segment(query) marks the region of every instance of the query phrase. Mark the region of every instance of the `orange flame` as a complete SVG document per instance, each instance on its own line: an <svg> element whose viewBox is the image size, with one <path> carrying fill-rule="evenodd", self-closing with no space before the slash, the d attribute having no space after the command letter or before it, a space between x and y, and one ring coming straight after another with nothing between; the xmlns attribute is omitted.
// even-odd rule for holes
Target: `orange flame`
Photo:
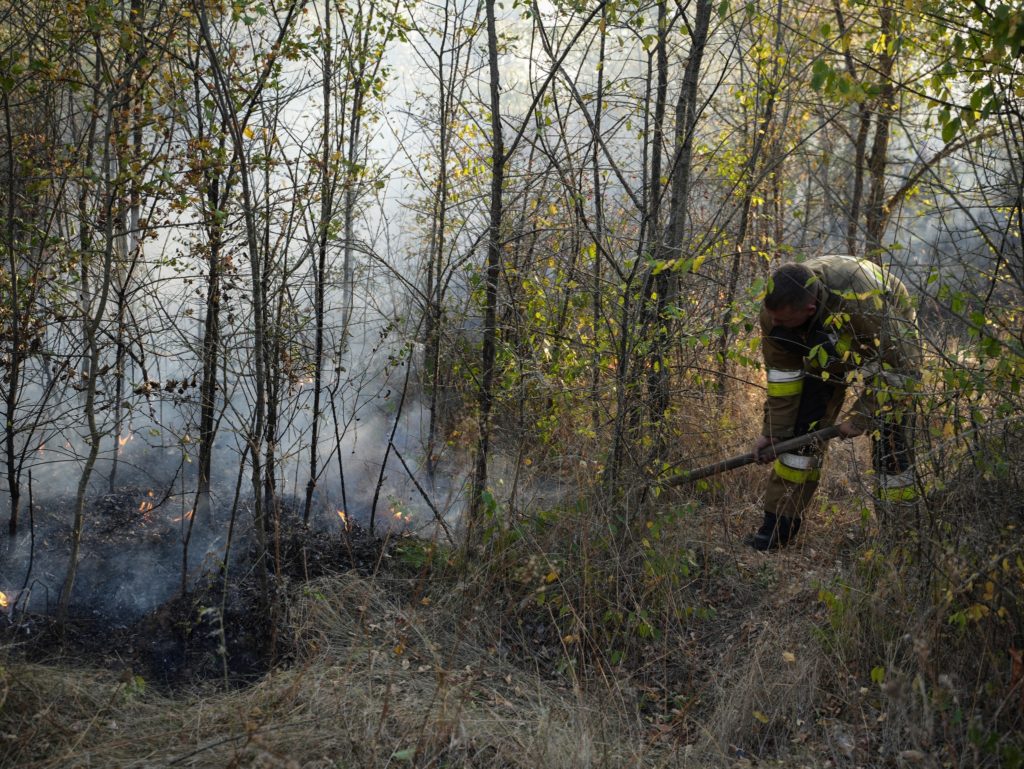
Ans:
<svg viewBox="0 0 1024 769"><path fill-rule="evenodd" d="M6 594L2 591L0 591L0 609L5 609L9 606L9 602Z"/></svg>
<svg viewBox="0 0 1024 769"><path fill-rule="evenodd" d="M349 520L344 510L338 509L337 513L345 529L348 530L350 525Z"/></svg>
<svg viewBox="0 0 1024 769"><path fill-rule="evenodd" d="M122 436L118 438L119 447L123 448L127 443L133 439L133 434L129 434L126 436Z"/></svg>
<svg viewBox="0 0 1024 769"><path fill-rule="evenodd" d="M190 509L181 516L176 517L172 519L172 522L177 523L187 520L191 520L194 514L194 510Z"/></svg>
<svg viewBox="0 0 1024 769"><path fill-rule="evenodd" d="M154 504L149 501L143 501L138 508L140 513L148 513L154 509Z"/></svg>

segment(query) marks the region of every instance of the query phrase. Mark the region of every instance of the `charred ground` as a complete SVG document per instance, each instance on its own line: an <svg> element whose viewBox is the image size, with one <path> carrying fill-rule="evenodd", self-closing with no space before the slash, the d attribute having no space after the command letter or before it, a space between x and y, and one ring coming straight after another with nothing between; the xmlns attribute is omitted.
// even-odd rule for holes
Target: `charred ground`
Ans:
<svg viewBox="0 0 1024 769"><path fill-rule="evenodd" d="M141 488L128 488L96 497L89 502L79 572L65 618L57 618L58 594L70 547L69 513L74 501L66 496L33 508L29 526L13 547L7 542L2 586L9 606L0 615L0 641L19 660L111 669L171 689L213 679L239 685L251 682L291 656L291 640L277 630L285 621L285 603L277 599L299 584L340 572L374 573L405 536L398 533L373 538L363 526L348 522L329 530L303 524L299 502L287 499L280 507L269 530L269 557L260 562L253 538L238 532L251 529L251 505L238 505L233 513L199 522L172 497Z"/></svg>

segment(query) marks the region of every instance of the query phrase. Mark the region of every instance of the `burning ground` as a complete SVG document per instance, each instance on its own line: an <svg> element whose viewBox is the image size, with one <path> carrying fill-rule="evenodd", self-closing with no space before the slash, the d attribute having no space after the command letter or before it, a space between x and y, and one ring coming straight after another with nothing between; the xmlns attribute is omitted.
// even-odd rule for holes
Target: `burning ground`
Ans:
<svg viewBox="0 0 1024 769"><path fill-rule="evenodd" d="M395 539L375 541L340 511L330 517L333 526L316 528L303 525L297 504L282 504L269 563L257 564L250 505L237 505L233 514L217 507L205 520L196 520L185 499L139 487L108 493L91 501L82 541L82 553L65 623L58 623L55 614L68 560L72 498L63 496L33 508L28 527L5 554L0 579L0 635L9 652L19 659L102 666L139 676L145 680L171 688L215 678L237 684L250 681L267 670L272 661L288 657L291 647L277 644L268 592L286 591L289 584L314 579L329 571L372 572Z"/></svg>

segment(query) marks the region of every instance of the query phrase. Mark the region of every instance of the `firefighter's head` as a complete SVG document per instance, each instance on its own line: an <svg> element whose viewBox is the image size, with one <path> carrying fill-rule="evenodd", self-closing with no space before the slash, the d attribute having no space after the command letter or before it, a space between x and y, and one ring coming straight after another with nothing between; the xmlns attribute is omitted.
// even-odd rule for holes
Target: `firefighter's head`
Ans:
<svg viewBox="0 0 1024 769"><path fill-rule="evenodd" d="M790 263L780 267L772 274L770 290L764 298L764 306L772 321L773 326L795 329L802 326L816 314L818 297L813 285L817 279L811 270L802 264Z"/></svg>

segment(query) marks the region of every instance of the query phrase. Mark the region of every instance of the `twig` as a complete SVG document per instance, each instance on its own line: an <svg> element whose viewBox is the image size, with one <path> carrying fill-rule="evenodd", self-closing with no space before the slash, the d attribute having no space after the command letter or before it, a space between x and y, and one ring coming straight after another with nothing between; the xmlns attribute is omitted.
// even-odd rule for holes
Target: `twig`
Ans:
<svg viewBox="0 0 1024 769"><path fill-rule="evenodd" d="M440 524L446 535L450 544L454 545L454 540L450 531L441 514L437 509L401 455L397 447L392 445L395 454L406 471L409 477L434 515L436 521Z"/></svg>

